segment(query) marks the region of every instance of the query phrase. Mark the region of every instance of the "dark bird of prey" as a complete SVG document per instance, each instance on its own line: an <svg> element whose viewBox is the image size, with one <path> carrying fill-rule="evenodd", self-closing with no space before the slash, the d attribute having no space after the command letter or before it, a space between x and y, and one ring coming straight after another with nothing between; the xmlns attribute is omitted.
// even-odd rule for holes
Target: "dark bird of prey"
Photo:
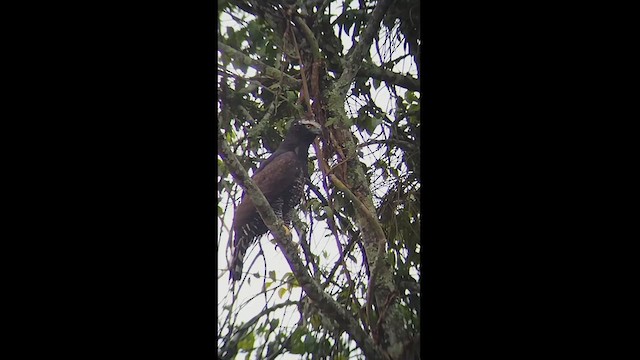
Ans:
<svg viewBox="0 0 640 360"><path fill-rule="evenodd" d="M293 120L284 140L273 154L261 164L252 177L254 182L269 202L277 217L290 227L295 208L300 202L303 195L305 179L307 175L307 168L308 150L315 137L321 134L321 127L318 122L307 120ZM235 212L233 221L234 239L231 262L229 268L232 281L241 280L244 257L250 245L254 244L260 236L264 235L268 230L249 196L245 193Z"/></svg>

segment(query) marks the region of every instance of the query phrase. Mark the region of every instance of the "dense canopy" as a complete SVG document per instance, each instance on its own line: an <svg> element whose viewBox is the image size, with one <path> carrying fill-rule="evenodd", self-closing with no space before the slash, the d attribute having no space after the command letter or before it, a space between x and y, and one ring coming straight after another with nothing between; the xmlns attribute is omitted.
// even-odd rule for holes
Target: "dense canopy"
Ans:
<svg viewBox="0 0 640 360"><path fill-rule="evenodd" d="M420 220L420 53L420 0L340 1L231 0L218 2L218 108L219 284L217 349L222 359L365 359L419 359L420 329ZM297 119L312 119L322 126L323 134L311 143L305 171L309 176L297 208L291 213L292 235L289 239L272 226L277 218L264 213L250 179L285 140L289 123ZM249 195L259 214L269 231L243 256L242 279L229 289L230 262L233 258L233 215Z"/></svg>

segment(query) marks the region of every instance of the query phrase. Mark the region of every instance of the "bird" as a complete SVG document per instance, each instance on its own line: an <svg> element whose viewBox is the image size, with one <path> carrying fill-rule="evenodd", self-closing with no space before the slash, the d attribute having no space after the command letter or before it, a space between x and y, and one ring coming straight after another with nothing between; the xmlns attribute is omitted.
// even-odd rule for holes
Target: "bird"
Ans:
<svg viewBox="0 0 640 360"><path fill-rule="evenodd" d="M321 124L313 120L295 119L291 123L283 141L272 155L262 162L252 177L255 184L261 191L269 202L277 218L283 220L286 232L291 225L295 208L302 200L305 180L308 175L307 159L309 147L316 137L322 134ZM246 195L245 190L234 213L233 225L234 239L232 249L232 256L229 268L231 282L241 280L244 257L249 247L255 243L263 235L267 233L268 229L256 209L250 197Z"/></svg>

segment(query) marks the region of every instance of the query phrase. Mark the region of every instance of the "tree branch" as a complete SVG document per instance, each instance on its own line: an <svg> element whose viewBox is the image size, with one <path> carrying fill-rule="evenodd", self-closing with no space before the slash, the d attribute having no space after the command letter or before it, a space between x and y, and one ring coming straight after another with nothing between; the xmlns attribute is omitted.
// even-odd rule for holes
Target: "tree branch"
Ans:
<svg viewBox="0 0 640 360"><path fill-rule="evenodd" d="M412 91L420 91L420 84L419 79L406 75L399 74L389 70L384 69L373 64L367 63L363 63L361 69L358 71L357 76L362 76L369 77L384 81L391 84L399 86Z"/></svg>
<svg viewBox="0 0 640 360"><path fill-rule="evenodd" d="M348 256L352 249L354 244L356 243L359 238L355 233L350 239L343 251L344 252L340 254L340 258L335 263L332 269L326 277L326 281L323 286L323 289L327 287L331 282L335 272L340 265L342 265L343 259Z"/></svg>
<svg viewBox="0 0 640 360"><path fill-rule="evenodd" d="M372 145L378 145L383 144L388 146L393 145L400 148L404 150L403 147L412 150L417 150L415 144L407 141L399 140L392 138L381 140L371 140L358 144L357 147L358 148L366 147Z"/></svg>
<svg viewBox="0 0 640 360"><path fill-rule="evenodd" d="M348 90L349 86L362 66L365 54L369 51L374 37L379 31L381 21L391 5L396 0L380 0L376 5L373 11L369 22L360 39L361 39L355 46L353 52L347 58L345 62L345 68L341 76L336 85L339 96L344 99Z"/></svg>
<svg viewBox="0 0 640 360"><path fill-rule="evenodd" d="M228 146L222 133L218 130L218 151L233 177L246 191L254 203L258 212L278 244L299 284L306 294L323 313L341 325L344 329L362 349L367 359L380 360L389 359L382 350L374 343L372 339L359 325L354 317L343 307L326 294L309 274L298 253L298 246L292 241L290 233L286 235L283 221L278 219L265 197L246 172Z"/></svg>
<svg viewBox="0 0 640 360"><path fill-rule="evenodd" d="M234 335L229 342L225 344L218 354L218 358L225 360L234 358L237 353L237 345L241 337L245 335L247 330L252 326L262 317L276 310L286 306L296 305L299 302L295 301L288 300L282 303L277 304L262 311L257 315L237 329L235 330Z"/></svg>
<svg viewBox="0 0 640 360"><path fill-rule="evenodd" d="M302 32L309 44L314 61L317 61L321 59L320 50L317 39L315 37L311 29L307 25L305 21L299 16L294 16L293 19L294 22Z"/></svg>
<svg viewBox="0 0 640 360"><path fill-rule="evenodd" d="M387 70L373 64L367 63L363 63L356 75L356 77L361 77L372 78L383 81L393 85L399 86L411 91L420 91L420 84L419 79L406 75ZM343 70L339 62L328 62L327 67L328 70L334 72L341 73Z"/></svg>
<svg viewBox="0 0 640 360"><path fill-rule="evenodd" d="M367 219L377 238L381 242L385 242L385 235L378 221L375 217L363 203L358 199L356 195L351 192L352 191L345 186L334 174L330 174L329 177L336 186L336 187L342 191L346 194L348 198L352 200L358 209Z"/></svg>
<svg viewBox="0 0 640 360"><path fill-rule="evenodd" d="M384 256L386 241L386 237L378 221L363 203L333 174L328 175L333 183L351 199L361 213L367 220L371 228L374 232L378 245L378 249L375 260L373 269L371 271L368 288L367 289L367 311L370 316L370 311L373 301L372 295L376 285L375 282L381 270L381 266ZM372 320L371 315L368 320Z"/></svg>
<svg viewBox="0 0 640 360"><path fill-rule="evenodd" d="M299 242L303 250L305 258L307 262L307 266L311 265L313 269L313 274L316 276L320 276L320 271L318 266L312 255L313 255L311 251L307 237L307 231L303 228L306 226L296 215L292 221L294 228L298 231Z"/></svg>
<svg viewBox="0 0 640 360"><path fill-rule="evenodd" d="M218 40L218 46L220 50L226 53L229 57L238 59L243 61L244 64L255 68L260 71L262 71L268 76L275 79L282 79L284 84L291 88L297 89L301 86L301 81L275 68L265 64L263 62L253 59L240 51L233 48Z"/></svg>

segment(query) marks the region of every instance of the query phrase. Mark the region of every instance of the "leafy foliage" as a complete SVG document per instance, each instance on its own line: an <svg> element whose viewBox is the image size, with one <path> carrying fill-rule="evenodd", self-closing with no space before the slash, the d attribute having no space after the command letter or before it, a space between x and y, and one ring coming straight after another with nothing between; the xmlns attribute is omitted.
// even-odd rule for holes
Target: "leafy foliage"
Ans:
<svg viewBox="0 0 640 360"><path fill-rule="evenodd" d="M390 269L393 286L398 292L388 300L395 303L403 321L398 326L412 334L420 333L420 202L420 89L407 90L400 85L419 77L419 0L397 0L383 18L382 24L344 101L347 118L331 113L323 115L320 97L341 76L345 61L366 30L377 2L364 0L324 1L229 0L218 2L218 129L250 175L283 139L290 119L308 117L311 112L329 129L347 128L356 144L355 155L366 176L377 218L386 238L384 258ZM273 244L263 239L258 249L245 258L245 278L237 288L227 288L228 269L219 268L221 296L218 305L218 346L220 358L274 359L286 353L298 355L306 359L338 359L365 358L341 325L322 312L306 296L283 258L267 255L277 253ZM379 302L372 307L373 313L369 315L367 292L372 269L357 220L357 208L346 194L332 186L320 164L324 163L336 173L345 162L339 155L343 145L324 140L311 150L309 166L309 189L294 223L295 233L309 272L331 298L345 308L363 329L376 338L376 319L385 316L385 305ZM224 161L218 157L218 221L220 232L218 242L220 265L224 266L231 236L229 232L234 207L238 204L242 190L234 181ZM315 84L311 70L315 63L320 65L322 75ZM309 96L314 104L309 107Z"/></svg>

